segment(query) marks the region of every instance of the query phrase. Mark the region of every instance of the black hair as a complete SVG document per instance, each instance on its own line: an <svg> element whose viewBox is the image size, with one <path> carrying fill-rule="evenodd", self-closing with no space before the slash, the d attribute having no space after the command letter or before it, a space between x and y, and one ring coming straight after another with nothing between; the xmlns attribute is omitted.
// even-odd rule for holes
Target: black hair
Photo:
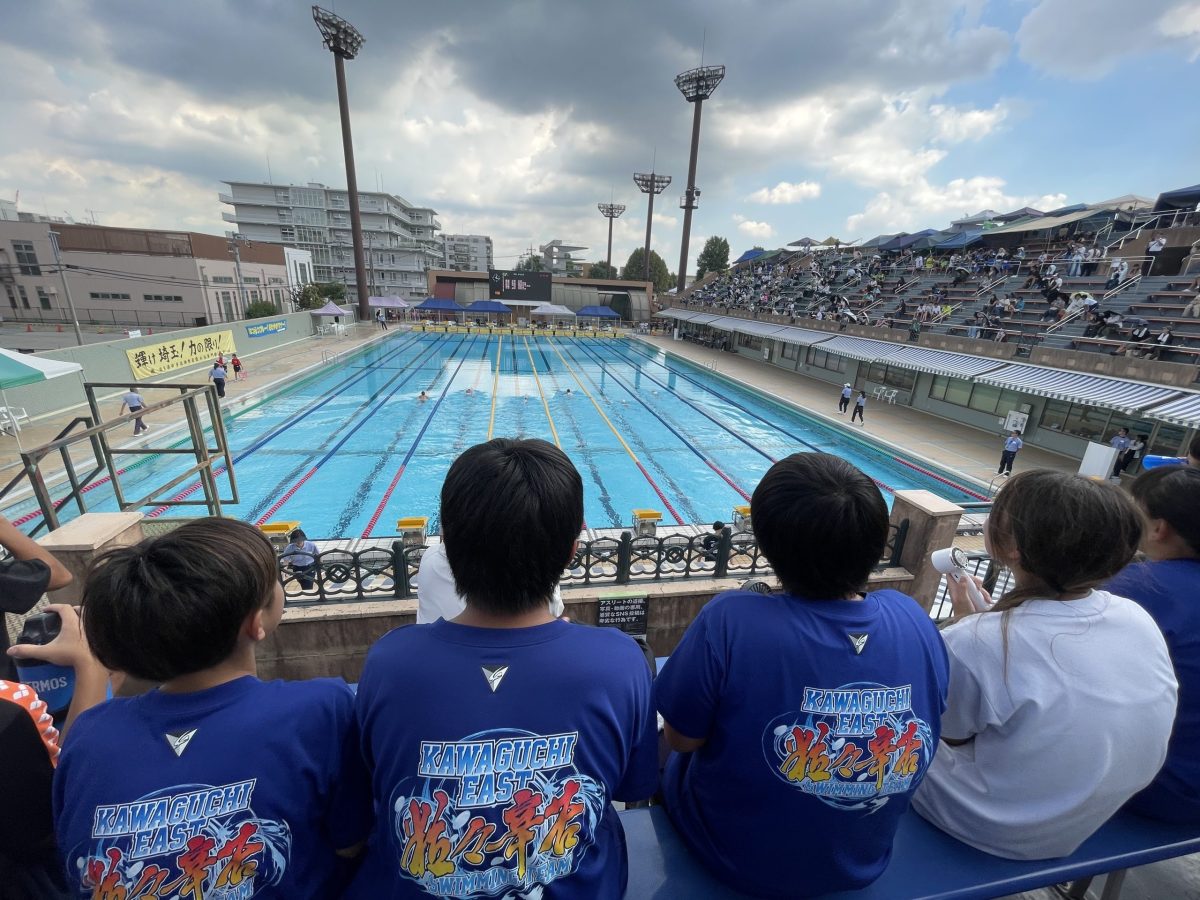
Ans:
<svg viewBox="0 0 1200 900"><path fill-rule="evenodd" d="M86 636L97 659L108 668L158 683L213 667L233 654L240 630L247 617L270 604L279 578L275 554L267 538L254 526L234 519L206 518L184 524L163 535L102 553L91 565L84 584L81 603Z"/></svg>
<svg viewBox="0 0 1200 900"><path fill-rule="evenodd" d="M583 525L583 489L581 476L566 455L553 445L538 439L521 440L500 438L469 448L452 463L441 490L442 538L457 590L470 606L495 615L517 615L547 603L569 560Z"/></svg>
<svg viewBox="0 0 1200 900"><path fill-rule="evenodd" d="M846 461L825 453L796 453L774 464L755 488L751 502L752 522L758 543L787 593L812 599L840 599L863 588L884 551L888 533L888 511L880 491L868 476Z"/></svg>
<svg viewBox="0 0 1200 900"><path fill-rule="evenodd" d="M1132 501L1120 488L1080 476L1052 470L1030 470L1011 478L997 494L986 525L994 554L1015 558L1031 580L1006 594L991 609L1001 612L1012 609L1029 599L1055 599L1082 594L1102 584L1128 564L1138 549L1142 532L1142 519Z"/></svg>
<svg viewBox="0 0 1200 900"><path fill-rule="evenodd" d="M307 540L307 535L302 529L297 528L289 533L289 541L294 542L298 540L302 541Z"/></svg>
<svg viewBox="0 0 1200 900"><path fill-rule="evenodd" d="M712 529L714 531L719 531L723 530L725 526L723 522L719 520L713 522Z"/></svg>
<svg viewBox="0 0 1200 900"><path fill-rule="evenodd" d="M1189 445L1188 456L1193 459L1200 459L1200 434L1197 434L1192 440Z"/></svg>
<svg viewBox="0 0 1200 900"><path fill-rule="evenodd" d="M1200 470L1186 466L1170 465L1148 470L1139 475L1130 487L1131 494L1143 507L1149 518L1165 520L1178 535L1186 542L1194 554L1200 555Z"/></svg>

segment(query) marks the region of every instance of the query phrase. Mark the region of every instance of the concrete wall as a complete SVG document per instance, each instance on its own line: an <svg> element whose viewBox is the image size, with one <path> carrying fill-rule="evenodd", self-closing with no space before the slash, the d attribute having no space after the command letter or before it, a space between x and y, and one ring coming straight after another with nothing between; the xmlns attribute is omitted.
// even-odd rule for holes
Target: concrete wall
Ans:
<svg viewBox="0 0 1200 900"><path fill-rule="evenodd" d="M47 358L80 363L84 368L83 378L69 376L11 389L5 392L8 405L25 408L32 418L79 406L86 412L86 400L81 380L96 382L126 382L132 378L126 351L182 337L196 337L228 330L232 331L238 354L252 367L252 359L257 353L309 338L314 333L313 318L307 311L283 316L219 324L202 328L172 331L170 335L156 334L46 352L37 355ZM144 384L156 381L203 383L204 374L211 365L209 361L191 369L178 370L160 378L147 380ZM283 319L287 321L287 331L255 338L247 337L246 325Z"/></svg>

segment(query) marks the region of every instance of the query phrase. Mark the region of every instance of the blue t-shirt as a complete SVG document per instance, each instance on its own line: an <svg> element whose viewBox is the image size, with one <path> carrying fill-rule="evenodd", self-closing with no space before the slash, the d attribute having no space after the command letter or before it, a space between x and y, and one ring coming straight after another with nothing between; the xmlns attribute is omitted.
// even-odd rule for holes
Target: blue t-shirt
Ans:
<svg viewBox="0 0 1200 900"><path fill-rule="evenodd" d="M797 897L862 887L877 878L889 862L894 833L937 748L949 677L946 647L928 615L912 598L895 591L878 591L861 600L811 601L787 595L731 591L718 596L701 611L664 667L655 685L658 707L667 723L684 736L708 739L694 754L671 754L663 778L663 795L672 821L695 855L728 884L763 896Z"/></svg>
<svg viewBox="0 0 1200 900"><path fill-rule="evenodd" d="M334 852L361 843L371 830L369 784L359 756L353 718L353 696L346 683L329 679L298 682L264 682L249 675L203 691L175 695L158 690L133 698L113 700L80 715L61 756L53 787L56 834L71 888L80 897L140 897L336 897L349 872Z"/></svg>
<svg viewBox="0 0 1200 900"><path fill-rule="evenodd" d="M1021 438L1009 436L1005 441L1004 448L1007 451L1014 452L1019 451L1024 446Z"/></svg>
<svg viewBox="0 0 1200 900"><path fill-rule="evenodd" d="M1153 782L1130 801L1127 807L1138 813L1161 820L1180 823L1200 823L1200 604L1200 561L1182 559L1136 563L1128 566L1105 586L1104 590L1134 600L1150 614L1164 635L1179 684L1177 713L1165 763Z"/></svg>
<svg viewBox="0 0 1200 900"><path fill-rule="evenodd" d="M365 860L347 897L356 898L448 896L480 898L541 897L545 900L623 897L628 871L623 829L610 801L649 799L657 785L657 730L648 665L635 641L618 631L558 621L519 629L475 628L441 620L430 624L402 627L381 638L370 652L359 684L356 707L365 761L371 771L377 819Z"/></svg>

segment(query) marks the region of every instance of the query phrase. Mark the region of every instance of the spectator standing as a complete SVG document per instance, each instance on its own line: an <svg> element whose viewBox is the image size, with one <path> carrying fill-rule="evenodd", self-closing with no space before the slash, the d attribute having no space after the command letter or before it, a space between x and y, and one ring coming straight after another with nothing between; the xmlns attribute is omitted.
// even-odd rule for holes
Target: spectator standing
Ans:
<svg viewBox="0 0 1200 900"><path fill-rule="evenodd" d="M122 404L118 415L123 414L127 408L134 418L134 436L149 429L139 412L146 406L144 399L133 386L129 386L128 391L122 395Z"/></svg>
<svg viewBox="0 0 1200 900"><path fill-rule="evenodd" d="M382 309L378 309L375 315L375 319L381 330L388 330L388 326L385 314Z"/></svg>
<svg viewBox="0 0 1200 900"><path fill-rule="evenodd" d="M1129 447L1118 455L1113 474L1114 477L1118 477L1128 468L1137 462L1143 454L1148 436L1144 435L1138 435L1133 440Z"/></svg>
<svg viewBox="0 0 1200 900"><path fill-rule="evenodd" d="M871 570L885 549L888 513L878 488L854 466L827 454L804 452L774 464L756 488L751 502L756 539L783 586L768 595L738 590L719 595L701 610L664 666L655 688L671 753L664 770L662 793L671 821L694 856L728 884L760 896L798 897L862 887L876 879L888 863L895 830L936 749L948 672L940 637L919 604L892 590L864 593Z"/></svg>
<svg viewBox="0 0 1200 900"><path fill-rule="evenodd" d="M988 611L976 613L964 582L949 581L955 611L951 625L942 631L950 658L950 691L942 724L942 743L912 805L921 815L952 836L987 853L1011 859L1045 859L1070 854L1130 798L1153 780L1165 759L1176 708L1176 681L1164 638L1150 615L1134 602L1099 588L1132 560L1143 529L1134 503L1114 485L1056 471L1040 470L1017 474L998 492L986 525L985 544L990 555L1013 572L1016 587L994 604L981 588ZM1082 739L1087 741L1087 765L1062 748Z"/></svg>
<svg viewBox="0 0 1200 900"><path fill-rule="evenodd" d="M1146 521L1141 547L1148 561L1133 563L1116 575L1104 588L1112 594L1134 600L1152 616L1164 636L1179 683L1179 705L1164 765L1150 785L1132 798L1127 807L1140 815L1181 824L1200 824L1200 608L1195 601L1200 595L1200 470L1183 466L1170 466L1144 471L1129 488Z"/></svg>
<svg viewBox="0 0 1200 900"><path fill-rule="evenodd" d="M289 534L289 544L280 556L280 561L291 568L303 590L311 590L314 586L313 574L317 567L317 558L319 554L319 549L315 543L307 539L306 533L298 527Z"/></svg>
<svg viewBox="0 0 1200 900"><path fill-rule="evenodd" d="M1152 274L1160 252L1166 247L1166 238L1160 235L1151 241L1146 247L1147 258L1143 264L1141 273L1144 277Z"/></svg>
<svg viewBox="0 0 1200 900"><path fill-rule="evenodd" d="M208 375L208 380L213 382L219 398L224 398L227 372L221 362L215 362Z"/></svg>
<svg viewBox="0 0 1200 900"><path fill-rule="evenodd" d="M844 383L839 402L839 413L844 414L850 403L853 391L850 383Z"/></svg>
<svg viewBox="0 0 1200 900"><path fill-rule="evenodd" d="M246 376L244 372L242 363L236 354L231 355L230 364L234 372L235 380L238 381L243 380Z"/></svg>
<svg viewBox="0 0 1200 900"><path fill-rule="evenodd" d="M1110 439L1109 444L1121 454L1127 450L1131 445L1132 441L1129 435L1129 429L1126 427L1121 427L1115 435Z"/></svg>
<svg viewBox="0 0 1200 900"><path fill-rule="evenodd" d="M1017 453L1022 449L1023 445L1021 438L1021 432L1014 428L1005 440L997 475L1010 476Z"/></svg>

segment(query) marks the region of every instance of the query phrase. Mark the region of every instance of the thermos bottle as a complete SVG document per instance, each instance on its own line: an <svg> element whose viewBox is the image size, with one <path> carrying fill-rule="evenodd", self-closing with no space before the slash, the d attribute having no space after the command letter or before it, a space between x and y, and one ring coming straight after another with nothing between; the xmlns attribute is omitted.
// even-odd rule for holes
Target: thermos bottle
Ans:
<svg viewBox="0 0 1200 900"><path fill-rule="evenodd" d="M15 660L19 680L33 688L46 704L49 712L56 720L61 720L69 708L75 685L75 672L73 668L53 664L42 660L27 658ZM33 615L26 619L17 643L21 644L46 645L57 637L61 629L61 618L57 613L48 611Z"/></svg>

